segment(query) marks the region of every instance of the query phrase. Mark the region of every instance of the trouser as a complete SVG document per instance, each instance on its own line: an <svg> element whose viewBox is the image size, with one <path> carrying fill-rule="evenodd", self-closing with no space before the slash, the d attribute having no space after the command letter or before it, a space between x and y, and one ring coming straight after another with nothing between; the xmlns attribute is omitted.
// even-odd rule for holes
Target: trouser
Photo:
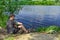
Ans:
<svg viewBox="0 0 60 40"><path fill-rule="evenodd" d="M11 27L7 27L7 33L10 34L15 34L21 29L19 28Z"/></svg>

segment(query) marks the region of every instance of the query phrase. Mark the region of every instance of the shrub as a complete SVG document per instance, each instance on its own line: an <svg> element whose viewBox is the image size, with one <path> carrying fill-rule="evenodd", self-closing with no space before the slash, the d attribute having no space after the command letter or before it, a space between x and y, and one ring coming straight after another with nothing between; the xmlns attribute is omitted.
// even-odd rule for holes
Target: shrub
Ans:
<svg viewBox="0 0 60 40"><path fill-rule="evenodd" d="M60 27L56 26L49 26L47 27L40 27L36 29L37 32L41 32L52 33L60 32Z"/></svg>

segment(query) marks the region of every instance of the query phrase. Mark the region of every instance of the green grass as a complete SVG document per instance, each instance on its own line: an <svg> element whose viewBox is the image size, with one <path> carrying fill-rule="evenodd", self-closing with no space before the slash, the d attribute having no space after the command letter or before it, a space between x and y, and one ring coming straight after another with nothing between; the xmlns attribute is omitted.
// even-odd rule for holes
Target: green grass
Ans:
<svg viewBox="0 0 60 40"><path fill-rule="evenodd" d="M5 37L4 40L14 40L14 36L16 35L12 34L9 34L8 37Z"/></svg>
<svg viewBox="0 0 60 40"><path fill-rule="evenodd" d="M14 40L14 37L8 37L3 40Z"/></svg>
<svg viewBox="0 0 60 40"><path fill-rule="evenodd" d="M42 32L51 33L56 32L60 32L60 27L56 26L50 26L46 27L40 27L35 30L38 32Z"/></svg>

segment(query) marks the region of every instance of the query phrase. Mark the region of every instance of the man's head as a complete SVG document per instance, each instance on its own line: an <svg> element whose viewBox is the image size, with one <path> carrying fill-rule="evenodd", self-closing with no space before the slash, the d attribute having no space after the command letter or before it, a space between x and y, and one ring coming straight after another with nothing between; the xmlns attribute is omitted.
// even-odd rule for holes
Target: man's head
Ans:
<svg viewBox="0 0 60 40"><path fill-rule="evenodd" d="M14 20L15 15L14 14L10 14L9 18L11 19L9 20Z"/></svg>

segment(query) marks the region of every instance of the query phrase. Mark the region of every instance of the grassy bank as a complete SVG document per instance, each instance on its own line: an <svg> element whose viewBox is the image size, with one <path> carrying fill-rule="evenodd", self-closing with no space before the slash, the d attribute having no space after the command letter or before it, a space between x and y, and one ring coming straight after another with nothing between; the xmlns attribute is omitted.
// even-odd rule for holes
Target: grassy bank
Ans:
<svg viewBox="0 0 60 40"><path fill-rule="evenodd" d="M50 26L46 27L40 27L35 30L38 32L42 32L49 33L53 33L60 32L60 27L58 26Z"/></svg>
<svg viewBox="0 0 60 40"><path fill-rule="evenodd" d="M57 33L57 36L59 34L60 35L59 32L60 34L60 27L56 26L50 26L46 27L40 27L36 29L37 36L38 34L41 35L40 33L47 33L42 35L48 35L48 33L54 35L55 34ZM14 35L16 34L11 34L11 35L3 39L6 40L15 40L17 36ZM25 38L27 37L25 37L24 36L25 35L27 36L28 34L30 35L30 33L29 33L26 35L26 34L23 34L23 36L22 36L19 34L18 35L21 40L20 36L21 37L23 37ZM60 36L56 37L59 39L60 37ZM35 36L35 33L34 34ZM54 34L52 34L52 33L53 33ZM22 38L22 39L23 39L23 38Z"/></svg>

